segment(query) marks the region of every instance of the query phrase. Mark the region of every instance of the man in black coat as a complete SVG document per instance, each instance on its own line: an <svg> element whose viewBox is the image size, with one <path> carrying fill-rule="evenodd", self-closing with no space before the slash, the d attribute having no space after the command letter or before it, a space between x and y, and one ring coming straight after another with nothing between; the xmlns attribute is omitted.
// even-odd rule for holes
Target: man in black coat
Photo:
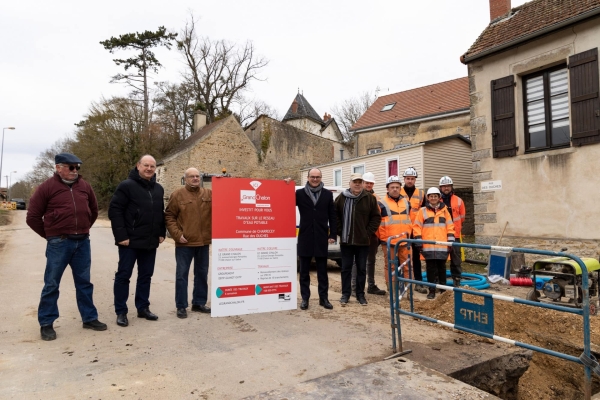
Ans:
<svg viewBox="0 0 600 400"><path fill-rule="evenodd" d="M124 327L128 326L127 311L127 300L129 296L129 281L132 275L134 266L137 260L138 270L135 298L135 305L137 309L138 317L150 320L158 320L157 316L150 311L149 304L150 286L155 264L156 249L164 240L166 231L164 219L164 204L163 199L164 191L161 185L155 182L156 161L151 155L144 155L130 173L128 179L120 183L110 202L108 214L119 253L118 269L115 275L114 286L114 304L117 317L117 324Z"/></svg>
<svg viewBox="0 0 600 400"><path fill-rule="evenodd" d="M336 219L332 192L324 188L321 181L322 175L319 169L309 169L307 183L303 189L296 190L296 203L300 216L300 220L297 249L300 260L300 287L302 300L300 309L304 310L308 308L310 293L310 279L309 270L311 259L315 258L317 269L319 300L319 304L328 310L333 308L328 299L328 283L327 266L328 244L336 241Z"/></svg>

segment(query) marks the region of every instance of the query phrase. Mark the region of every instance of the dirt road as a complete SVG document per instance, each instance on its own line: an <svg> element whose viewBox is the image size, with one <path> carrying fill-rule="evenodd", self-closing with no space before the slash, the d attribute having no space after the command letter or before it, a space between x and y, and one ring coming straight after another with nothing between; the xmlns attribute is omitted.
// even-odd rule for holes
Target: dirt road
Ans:
<svg viewBox="0 0 600 400"><path fill-rule="evenodd" d="M185 320L176 319L174 300L174 244L166 241L159 249L151 293L151 310L161 317L155 322L143 320L130 313L130 327L123 328L116 325L113 307L112 286L117 263L117 255L108 220L98 220L91 232L92 260L92 281L95 285L94 298L101 320L109 325L108 331L98 332L83 329L76 305L72 278L68 268L63 278L59 303L60 317L54 324L58 338L47 343L40 339L37 308L43 283L45 241L30 230L25 223L25 212L15 212L12 225L0 227L0 242L5 244L0 251L0 297L2 324L0 330L0 398L145 398L238 398L294 384L383 358L391 353L389 312L384 306L373 303L363 308L355 302L344 308L338 306L339 293L329 292L334 308L331 312L317 305L316 288L308 311L294 311L219 318L193 313ZM407 329L406 338L440 343L439 329L425 334L421 325L418 332ZM332 269L332 281L339 280L339 270ZM129 309L134 308L132 292Z"/></svg>

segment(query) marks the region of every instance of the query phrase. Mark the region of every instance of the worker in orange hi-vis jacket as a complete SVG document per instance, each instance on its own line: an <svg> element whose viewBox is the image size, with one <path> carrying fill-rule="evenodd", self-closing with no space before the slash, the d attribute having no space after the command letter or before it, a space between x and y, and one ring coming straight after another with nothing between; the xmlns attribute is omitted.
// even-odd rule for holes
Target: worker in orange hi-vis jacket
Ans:
<svg viewBox="0 0 600 400"><path fill-rule="evenodd" d="M461 242L461 235L462 225L465 219L466 213L464 202L461 198L454 194L453 181L449 176L443 176L439 182L439 188L441 192L441 197L442 201L448 208L454 224L455 234L456 241ZM450 254L451 264L450 269L454 287L459 287L461 282L462 267L461 264L461 247L452 247Z"/></svg>
<svg viewBox="0 0 600 400"><path fill-rule="evenodd" d="M455 236L454 225L449 211L445 204L440 201L441 193L437 187L432 187L427 192L427 202L426 206L421 208L417 214L413 226L413 235L415 239L443 242L455 242ZM445 284L446 280L446 273L445 264L449 254L451 247L445 245L435 244L422 244L421 256L426 262L427 277L429 283L434 283ZM429 287L428 299L435 299L435 287Z"/></svg>
<svg viewBox="0 0 600 400"><path fill-rule="evenodd" d="M412 230L412 226L410 216L410 204L406 198L400 195L401 185L399 176L390 176L387 181L386 185L387 191L386 195L378 199L378 203L381 213L381 222L377 234L382 247L385 267L384 274L385 280L389 288L388 275L388 254L387 241L389 237L404 234L404 236L396 239L392 239L391 246L393 246L400 240L409 238ZM406 243L398 246L398 252L399 266L408 259L408 248ZM409 273L408 268L405 268L403 277L409 278Z"/></svg>

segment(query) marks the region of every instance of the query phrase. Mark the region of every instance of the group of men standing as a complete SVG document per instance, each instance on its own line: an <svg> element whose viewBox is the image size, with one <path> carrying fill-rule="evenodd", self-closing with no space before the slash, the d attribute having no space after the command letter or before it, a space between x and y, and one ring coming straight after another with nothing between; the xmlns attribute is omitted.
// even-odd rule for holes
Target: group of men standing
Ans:
<svg viewBox="0 0 600 400"><path fill-rule="evenodd" d="M375 257L380 244L384 255L386 272L384 276L389 289L387 257L387 238L399 235L425 240L452 241L460 236L460 228L465 215L464 204L453 192L452 180L446 176L441 179L439 188L430 188L426 196L415 185L418 172L412 167L403 172L404 188L398 176L390 176L386 182L387 193L381 197L373 192L375 181L372 173L351 175L348 188L334 200L332 192L324 188L321 171L315 167L309 171L305 187L296 191L296 204L300 214L299 243L301 310L309 307L310 289L309 265L314 256L317 267L319 304L328 310L333 308L328 298L327 256L329 244L334 243L339 235L342 261L342 306L347 304L353 292L360 305L367 305L365 286L368 277L367 293L382 295L386 293L375 285ZM150 310L149 296L157 249L164 240L168 230L175 243L176 272L175 299L178 318L186 318L188 303L188 278L192 259L194 263L194 285L191 311L211 313L207 304L208 290L209 247L211 242L212 204L212 190L200 187L200 173L195 167L185 170L183 187L173 192L165 209L163 187L156 182L156 161L151 155L144 155L130 172L128 178L119 184L110 202L108 213L119 257L113 290L117 326L129 326L127 305L130 281L136 262L138 269L134 302L138 317L155 322L159 317ZM82 161L73 154L62 153L55 156L55 174L39 186L31 199L26 223L47 242L46 254L47 260L38 314L42 340L53 340L57 337L52 323L59 317L58 302L60 281L67 265L71 266L76 292L76 297L84 328L99 331L107 330L107 325L99 321L97 310L93 302L93 285L90 280L91 254L89 232L98 215L98 204L92 188L79 174ZM445 282L445 262L450 251L452 276L456 286L460 285L460 253L458 248L429 245L414 245L412 261L415 280L422 280L420 257L426 259L429 282ZM407 259L408 252L406 246L399 246L400 263ZM428 298L436 295L430 288Z"/></svg>
<svg viewBox="0 0 600 400"><path fill-rule="evenodd" d="M199 172L194 167L185 171L185 186L173 192L165 212L163 187L156 182L156 161L151 155L144 155L130 172L128 178L119 184L110 202L108 213L119 257L113 288L116 323L123 327L129 326L128 313L129 284L136 262L138 269L134 303L139 317L153 322L159 317L151 311L149 298L157 248L164 241L167 228L176 243L176 305L178 318L187 318L188 296L187 284L191 261L194 260L195 278L191 310L209 314L210 308L206 306L207 298L208 250L211 242L212 194L209 189L200 188ZM89 232L98 215L97 201L91 186L78 174L82 161L73 154L62 153L55 156L55 174L39 186L31 198L26 221L34 231L47 240L44 284L38 309L38 317L42 340L56 340L53 322L59 317L58 302L60 281L67 265L71 266L76 292L77 305L83 321L83 328L102 331L107 329L107 325L99 321L97 310L93 302L93 285L90 280L91 256Z"/></svg>
<svg viewBox="0 0 600 400"><path fill-rule="evenodd" d="M309 170L306 186L296 191L296 202L300 215L300 225L298 241L298 254L300 258L301 309L305 311L309 307L310 289L309 267L312 256L316 259L320 305L328 309L333 308L327 296L328 282L326 268L327 246L339 236L342 261L342 288L341 305L345 306L353 294L361 305L367 305L365 286L368 277L367 294L385 295L386 291L378 288L375 282L375 260L378 247L382 248L385 268L384 277L389 291L389 273L387 240L392 236L391 245L404 238L453 242L460 239L460 233L465 214L464 202L454 194L452 179L446 175L440 179L439 187L430 188L426 193L415 186L418 175L416 170L411 167L403 172L403 186L398 176L390 176L386 183L387 193L381 197L373 192L374 178L373 173L351 174L349 187L334 200L331 192L323 187L321 171L316 168ZM446 284L445 261L451 257L451 274L454 286L460 286L461 268L460 247L413 244L411 257L414 280L423 281L421 259L426 261L428 282ZM400 266L407 260L409 248L403 245L397 247ZM427 293L430 299L435 297L435 288L426 289L423 285L416 285L416 291ZM408 268L404 268L404 278L409 276Z"/></svg>

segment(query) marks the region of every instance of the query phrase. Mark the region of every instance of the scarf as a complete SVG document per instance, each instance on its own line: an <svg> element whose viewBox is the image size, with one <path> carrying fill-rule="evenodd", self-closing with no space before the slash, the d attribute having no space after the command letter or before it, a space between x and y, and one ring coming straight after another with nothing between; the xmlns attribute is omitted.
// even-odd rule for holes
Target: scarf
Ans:
<svg viewBox="0 0 600 400"><path fill-rule="evenodd" d="M351 220L354 205L357 200L362 194L362 190L358 195L354 195L348 188L342 193L345 198L346 196L346 201L344 202L343 219L341 243L348 243L349 236L350 232Z"/></svg>
<svg viewBox="0 0 600 400"><path fill-rule="evenodd" d="M321 191L324 186L323 182L320 182L318 186L314 187L310 186L308 182L305 185L304 190L307 195L312 199L314 205L316 205L321 193Z"/></svg>
<svg viewBox="0 0 600 400"><path fill-rule="evenodd" d="M411 187L407 187L405 184L404 189L405 193L407 194L409 199L411 198L414 193L416 189L416 187L415 186Z"/></svg>

